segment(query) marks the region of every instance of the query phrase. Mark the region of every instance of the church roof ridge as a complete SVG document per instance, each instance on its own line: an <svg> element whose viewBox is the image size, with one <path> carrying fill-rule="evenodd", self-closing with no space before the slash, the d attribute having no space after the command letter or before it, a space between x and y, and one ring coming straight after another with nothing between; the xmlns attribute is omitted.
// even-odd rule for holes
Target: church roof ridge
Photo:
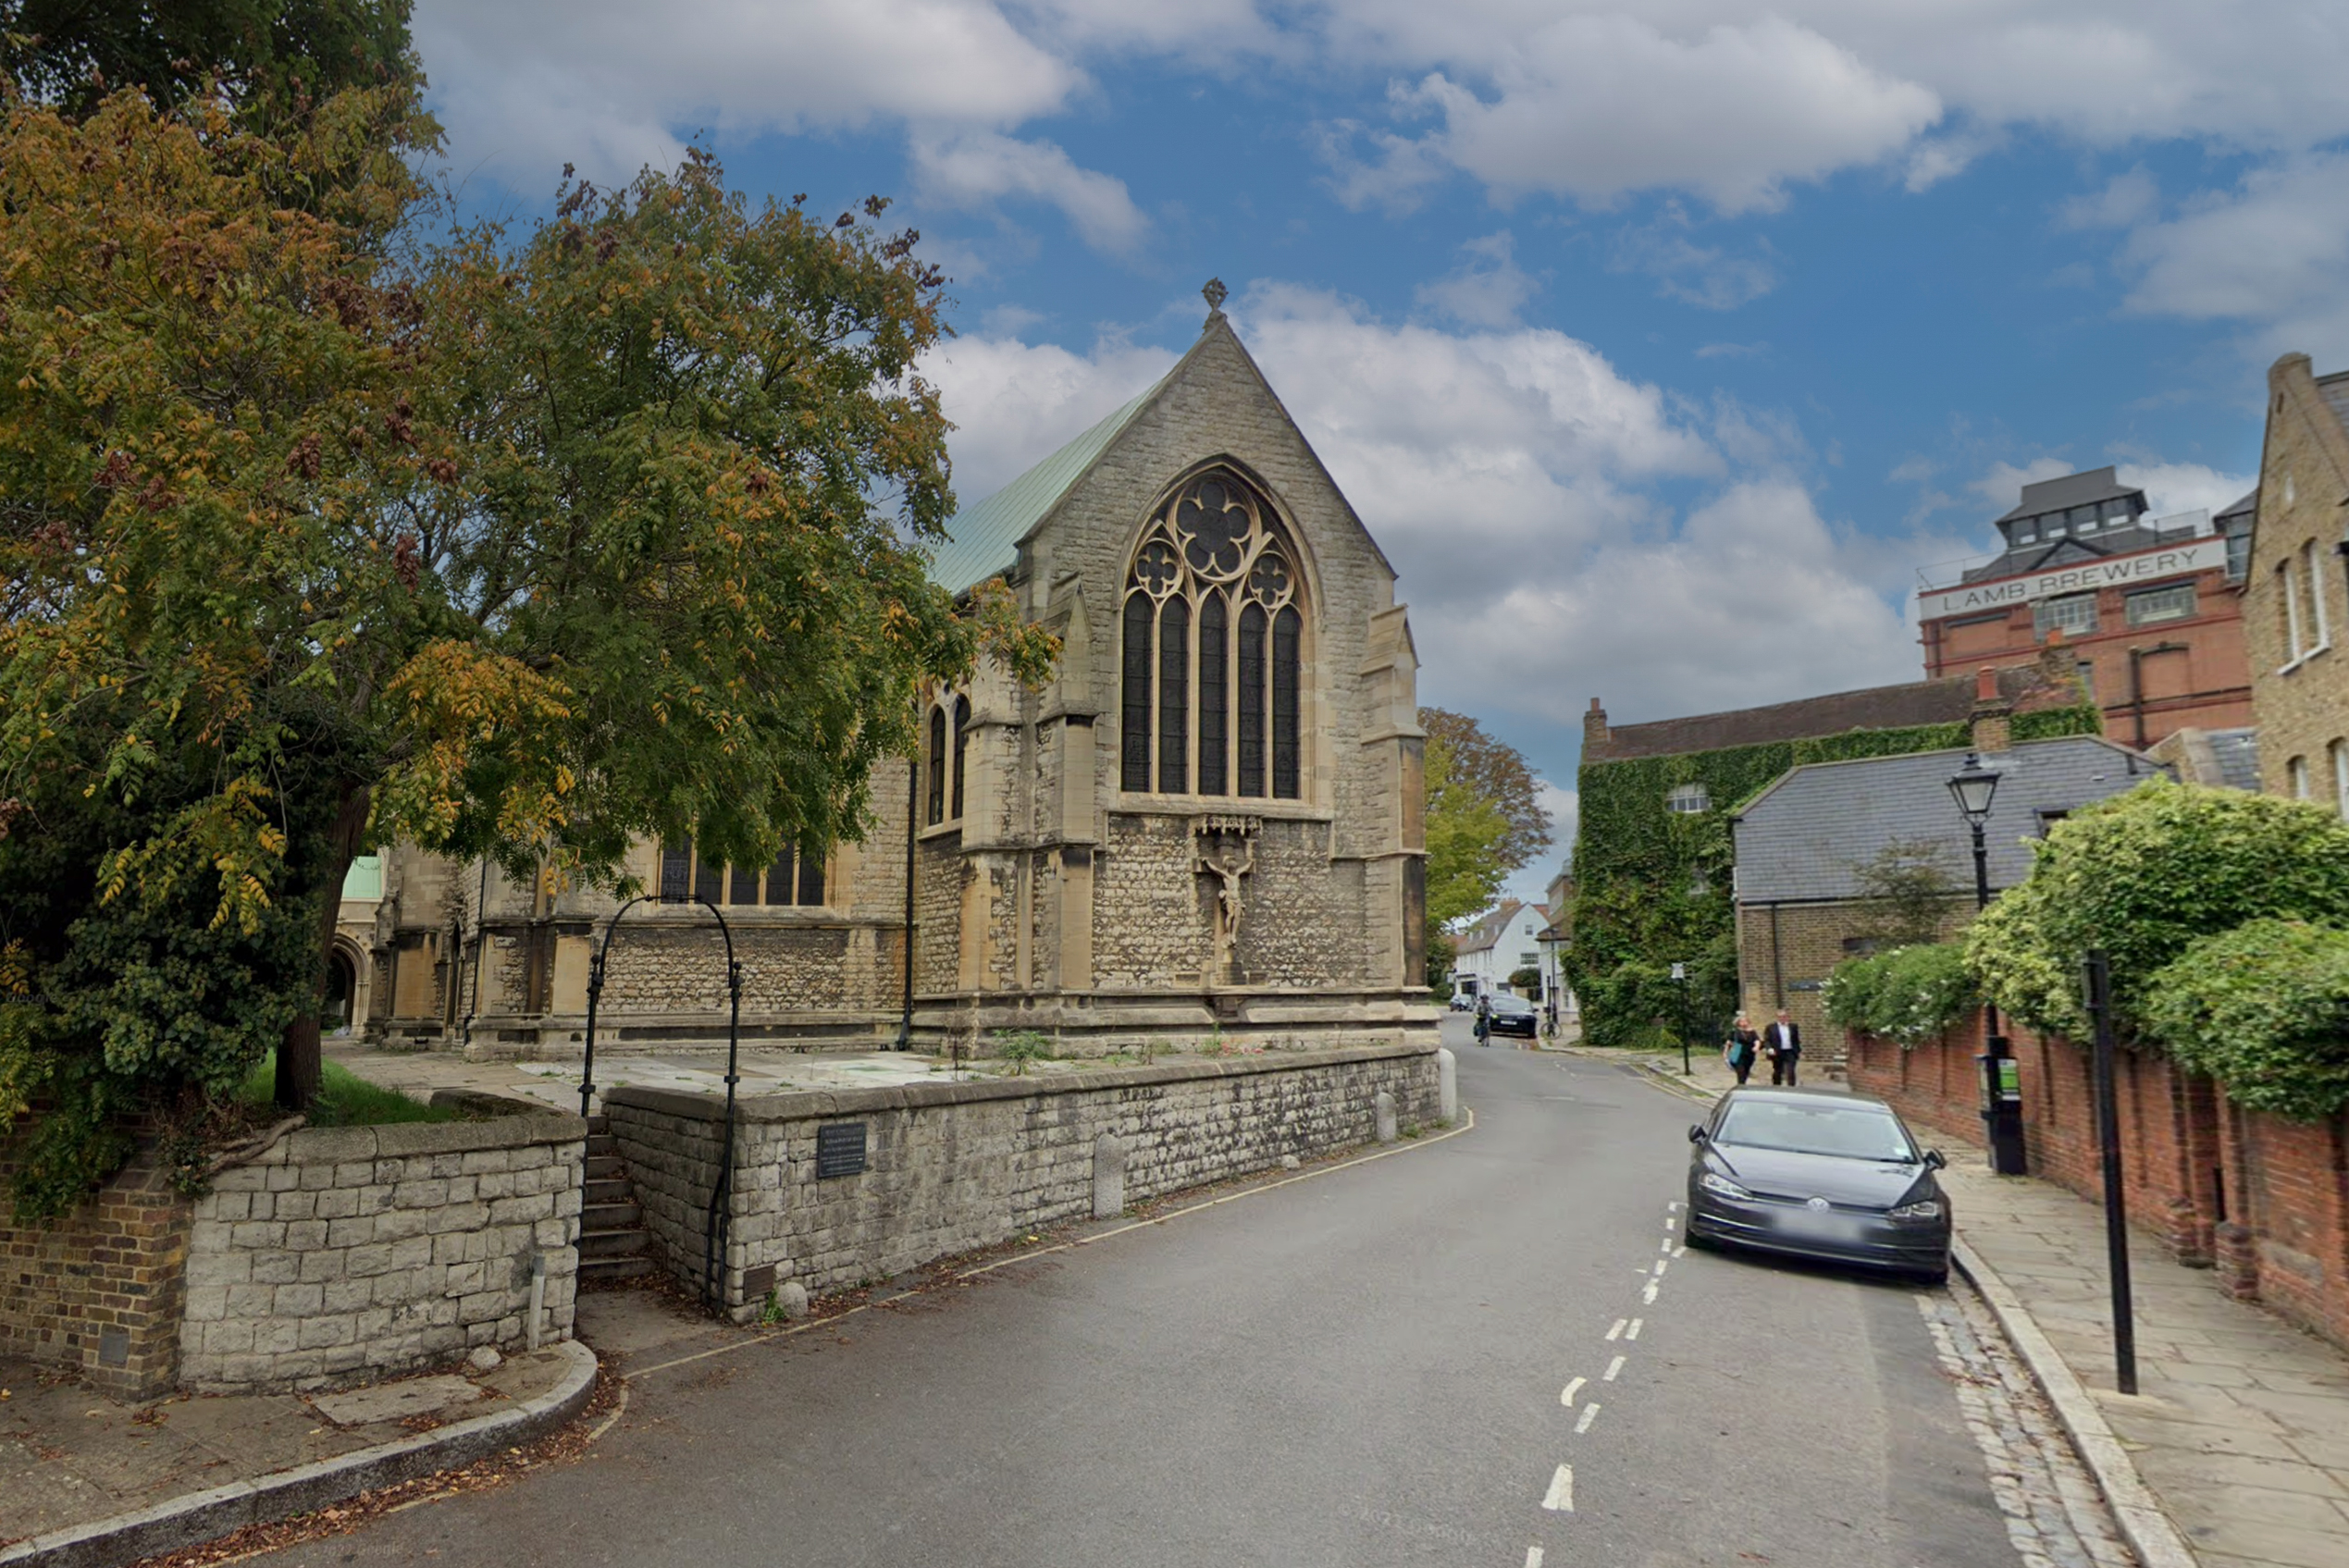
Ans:
<svg viewBox="0 0 2349 1568"><path fill-rule="evenodd" d="M957 594L1009 570L1017 562L1019 543L1092 465L1175 372L1171 369L1120 407L983 500L959 511L946 525L947 540L938 549L928 570L932 581Z"/></svg>

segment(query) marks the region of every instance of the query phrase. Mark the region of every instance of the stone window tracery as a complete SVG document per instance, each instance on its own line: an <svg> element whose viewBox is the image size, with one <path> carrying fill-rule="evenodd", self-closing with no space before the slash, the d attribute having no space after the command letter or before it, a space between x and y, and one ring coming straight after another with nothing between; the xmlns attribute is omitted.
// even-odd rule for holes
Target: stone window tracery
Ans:
<svg viewBox="0 0 2349 1568"><path fill-rule="evenodd" d="M1302 783L1301 684L1304 627L1296 559L1268 504L1237 475L1217 469L1187 484L1152 523L1135 556L1122 613L1120 784L1128 792L1298 798Z"/></svg>

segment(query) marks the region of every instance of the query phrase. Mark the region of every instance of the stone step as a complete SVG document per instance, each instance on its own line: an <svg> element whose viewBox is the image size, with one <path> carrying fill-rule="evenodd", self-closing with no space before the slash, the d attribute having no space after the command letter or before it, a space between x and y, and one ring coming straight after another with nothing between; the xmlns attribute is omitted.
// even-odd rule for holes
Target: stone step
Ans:
<svg viewBox="0 0 2349 1568"><path fill-rule="evenodd" d="M650 1257L641 1254L623 1254L592 1258L583 1257L578 1265L578 1278L584 1282L610 1281L649 1276L656 1271L656 1266Z"/></svg>
<svg viewBox="0 0 2349 1568"><path fill-rule="evenodd" d="M588 1259L639 1254L649 1250L649 1235L640 1228L598 1230L582 1230L578 1244L582 1267Z"/></svg>
<svg viewBox="0 0 2349 1568"><path fill-rule="evenodd" d="M615 1136L608 1133L590 1133L587 1139L585 1152L589 1156L617 1156L620 1152Z"/></svg>
<svg viewBox="0 0 2349 1568"><path fill-rule="evenodd" d="M589 1202L583 1206L581 1227L583 1234L612 1232L642 1228L642 1210L633 1200L613 1202Z"/></svg>
<svg viewBox="0 0 2349 1568"><path fill-rule="evenodd" d="M624 1176L592 1177L585 1180L584 1203L591 1208L600 1204L633 1202L633 1184Z"/></svg>
<svg viewBox="0 0 2349 1568"><path fill-rule="evenodd" d="M592 1136L602 1135L608 1133L608 1117L602 1113L595 1113L586 1117L588 1133Z"/></svg>
<svg viewBox="0 0 2349 1568"><path fill-rule="evenodd" d="M624 1165L618 1154L599 1154L590 1153L584 1158L583 1178L589 1181L627 1179Z"/></svg>

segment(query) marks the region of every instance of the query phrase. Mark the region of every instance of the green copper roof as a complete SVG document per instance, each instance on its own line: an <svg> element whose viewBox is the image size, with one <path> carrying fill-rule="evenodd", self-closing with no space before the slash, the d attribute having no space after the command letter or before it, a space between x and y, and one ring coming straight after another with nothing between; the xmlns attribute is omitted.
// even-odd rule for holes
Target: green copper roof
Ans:
<svg viewBox="0 0 2349 1568"><path fill-rule="evenodd" d="M930 569L931 580L957 595L1009 569L1017 562L1017 545L1092 464L1162 383L1156 384L988 498L958 512L946 526L949 538L939 547Z"/></svg>

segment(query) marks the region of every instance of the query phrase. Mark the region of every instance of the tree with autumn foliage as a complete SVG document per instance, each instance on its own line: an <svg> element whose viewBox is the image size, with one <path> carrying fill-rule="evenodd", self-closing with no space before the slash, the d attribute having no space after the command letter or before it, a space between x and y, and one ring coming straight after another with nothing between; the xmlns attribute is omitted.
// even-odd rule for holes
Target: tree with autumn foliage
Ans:
<svg viewBox="0 0 2349 1568"><path fill-rule="evenodd" d="M109 96L80 120L14 95L0 126L0 1126L31 1106L19 1206L55 1210L120 1161L133 1117L201 1117L276 1044L280 1102L301 1107L317 1088L319 994L342 876L362 847L400 839L531 874L611 883L635 837L692 833L716 858L756 864L786 845L860 833L873 763L912 750L916 690L963 674L984 647L1035 679L1054 651L998 595L959 609L927 579L922 548L952 512L943 415L912 366L941 333L938 275L873 224L884 203L826 221L794 204L747 204L705 154L610 192L567 182L551 218L518 235L483 224L409 245L427 207L383 121L398 88L346 90L284 128L256 131L217 95L165 113L133 92Z"/></svg>

